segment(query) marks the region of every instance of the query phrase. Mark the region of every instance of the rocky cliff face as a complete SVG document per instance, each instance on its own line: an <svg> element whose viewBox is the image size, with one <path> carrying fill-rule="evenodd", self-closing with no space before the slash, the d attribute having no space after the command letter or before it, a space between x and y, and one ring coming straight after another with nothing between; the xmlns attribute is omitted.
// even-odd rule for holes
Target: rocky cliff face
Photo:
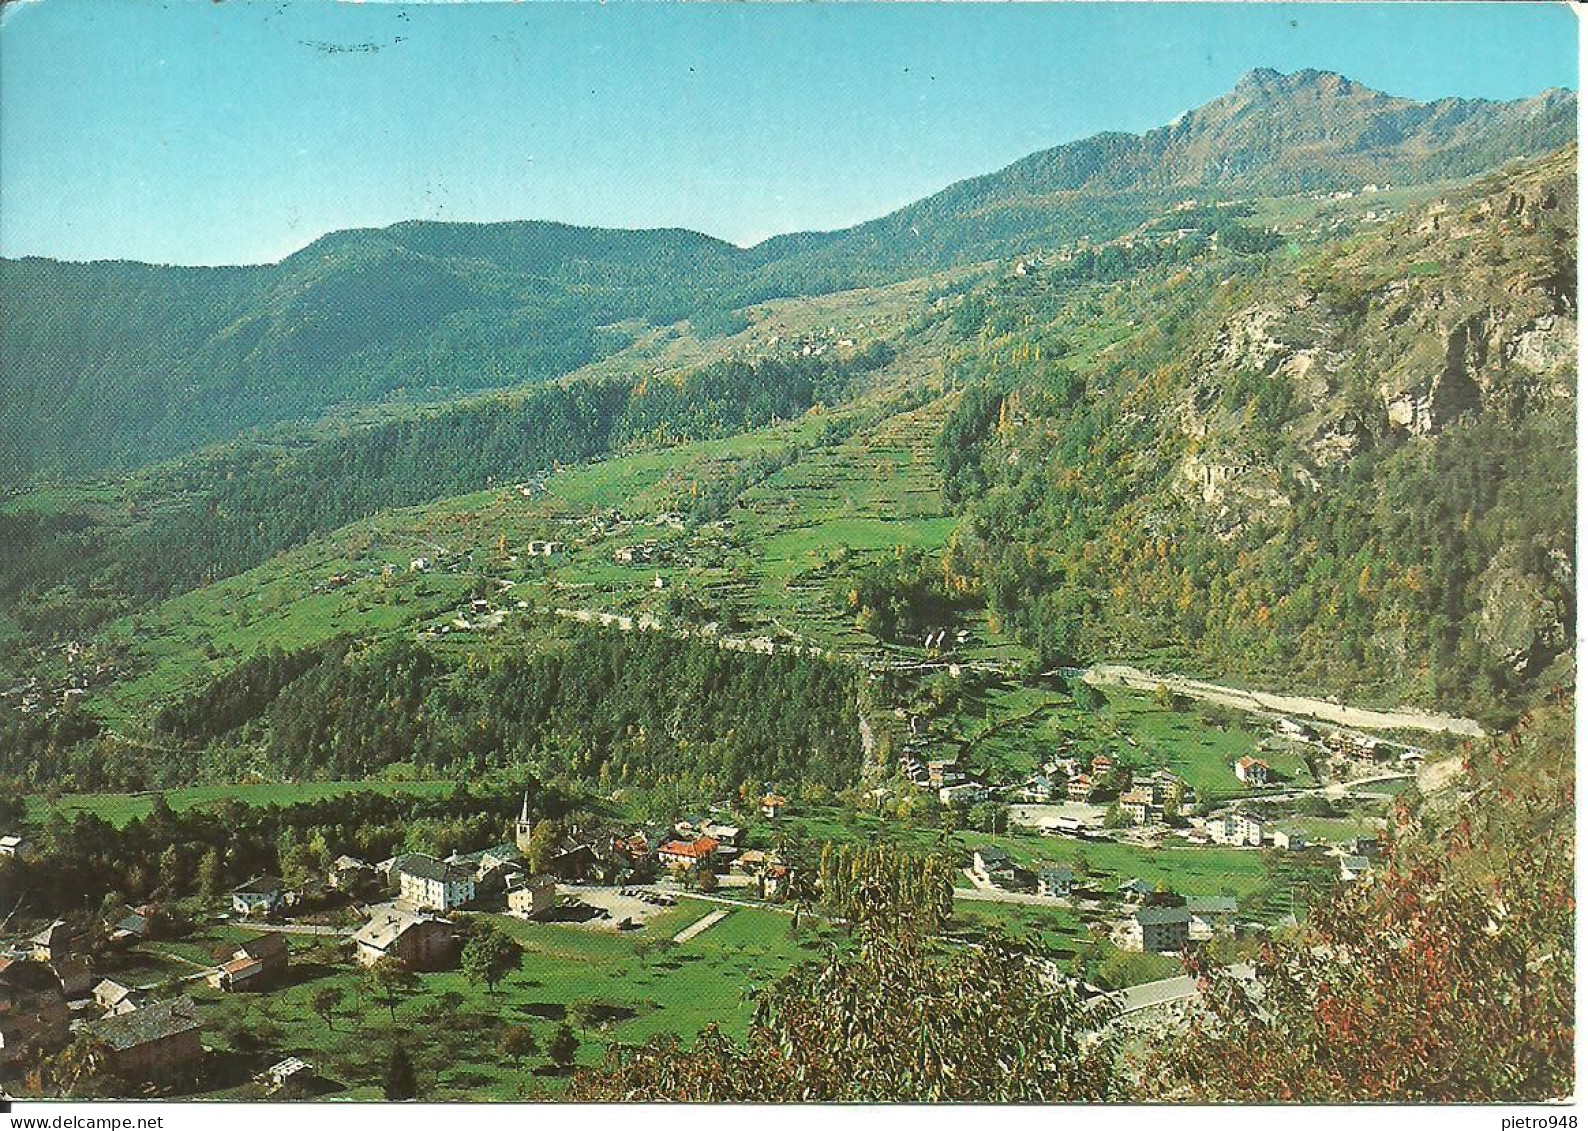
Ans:
<svg viewBox="0 0 1588 1131"><path fill-rule="evenodd" d="M1371 444L1415 441L1436 436L1455 421L1481 413L1568 410L1574 396L1577 326L1574 248L1576 198L1572 149L1516 177L1499 178L1416 211L1346 249L1325 267L1285 280L1273 293L1222 319L1195 360L1195 377L1179 413L1181 432L1196 443L1179 470L1182 492L1203 506L1213 527L1227 531L1244 521L1241 512L1283 506L1286 482L1314 489ZM1292 408L1283 429L1286 442L1277 451L1249 441L1242 412L1229 410L1229 388L1254 388L1253 381L1280 382Z"/></svg>
<svg viewBox="0 0 1588 1131"><path fill-rule="evenodd" d="M1560 552L1549 554L1537 568L1528 569L1522 547L1507 547L1497 554L1481 579L1478 638L1491 658L1523 677L1537 671L1570 645L1569 611L1558 595L1574 588L1573 562Z"/></svg>

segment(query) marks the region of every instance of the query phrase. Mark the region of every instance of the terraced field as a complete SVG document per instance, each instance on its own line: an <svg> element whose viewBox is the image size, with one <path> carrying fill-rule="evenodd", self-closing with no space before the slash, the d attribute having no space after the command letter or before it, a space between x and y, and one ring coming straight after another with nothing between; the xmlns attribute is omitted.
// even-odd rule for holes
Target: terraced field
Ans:
<svg viewBox="0 0 1588 1131"><path fill-rule="evenodd" d="M745 635L791 632L826 650L876 651L879 642L858 632L821 575L824 563L845 554L873 557L906 546L932 551L944 545L955 522L943 510L930 444L949 402L943 398L889 415L885 406L920 363L908 358L879 397L729 438L629 454L557 472L536 484L501 486L378 516L341 529L236 577L189 593L112 624L102 638L127 675L91 692L94 707L114 725L129 725L148 709L267 647L297 648L345 634L366 638L442 629L453 646L468 647L488 634L453 624L471 596L483 591L502 614L491 630L509 635L524 628L523 610L569 608L676 619L668 609L675 590L740 621ZM700 492L739 482L756 458L782 464L768 478L747 484L720 520L686 529L676 518ZM644 543L661 546L661 560L619 565L614 552ZM564 549L554 558L528 556L530 540L559 541ZM844 421L881 412L882 422L845 438ZM424 572L410 570L417 557L432 563Z"/></svg>

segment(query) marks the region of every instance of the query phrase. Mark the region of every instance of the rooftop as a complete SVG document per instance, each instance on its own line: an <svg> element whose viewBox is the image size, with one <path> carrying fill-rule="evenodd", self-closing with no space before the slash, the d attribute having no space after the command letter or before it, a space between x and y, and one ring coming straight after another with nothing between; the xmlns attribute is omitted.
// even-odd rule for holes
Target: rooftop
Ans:
<svg viewBox="0 0 1588 1131"><path fill-rule="evenodd" d="M98 1039L116 1051L124 1051L200 1028L196 1007L190 998L182 997L168 1001L156 1002L130 1013L110 1017L93 1024L90 1029Z"/></svg>
<svg viewBox="0 0 1588 1131"><path fill-rule="evenodd" d="M387 912L372 919L357 931L353 937L356 943L384 951L409 930L426 923L438 923L450 926L446 920L430 916L411 915L400 912Z"/></svg>
<svg viewBox="0 0 1588 1131"><path fill-rule="evenodd" d="M1168 925L1177 923L1188 924L1190 917L1188 909L1183 906L1149 906L1140 907L1135 913L1134 918L1142 926Z"/></svg>
<svg viewBox="0 0 1588 1131"><path fill-rule="evenodd" d="M690 858L699 858L711 855L718 848L718 842L710 837L703 837L691 842L679 841L671 841L664 844L658 849L659 853L682 856Z"/></svg>
<svg viewBox="0 0 1588 1131"><path fill-rule="evenodd" d="M424 854L412 854L401 858L396 869L403 875L409 875L423 880L443 883L458 882L472 878L472 873L465 869Z"/></svg>
<svg viewBox="0 0 1588 1131"><path fill-rule="evenodd" d="M234 953L252 959L287 955L288 949L287 941L283 935L276 933L263 933L242 943Z"/></svg>

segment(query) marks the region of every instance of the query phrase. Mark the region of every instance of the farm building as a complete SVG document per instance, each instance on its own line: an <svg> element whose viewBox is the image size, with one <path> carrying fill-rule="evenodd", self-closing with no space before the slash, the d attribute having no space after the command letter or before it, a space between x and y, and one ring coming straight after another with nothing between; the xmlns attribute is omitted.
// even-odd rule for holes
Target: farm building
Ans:
<svg viewBox="0 0 1588 1131"><path fill-rule="evenodd" d="M1007 853L995 847L982 847L974 850L972 858L972 872L979 881L986 884L997 884L1012 883L1016 877L1016 868Z"/></svg>
<svg viewBox="0 0 1588 1131"><path fill-rule="evenodd" d="M547 862L545 869L560 880L572 882L583 882L598 865L594 849L590 844L576 844L554 853Z"/></svg>
<svg viewBox="0 0 1588 1131"><path fill-rule="evenodd" d="M290 1082L300 1081L313 1076L314 1070L312 1064L294 1056L275 1063L257 1078L272 1091L280 1090Z"/></svg>
<svg viewBox="0 0 1588 1131"><path fill-rule="evenodd" d="M946 785L938 790L939 802L945 804L970 803L985 799L988 795L988 789L979 782L969 781L962 781L956 784Z"/></svg>
<svg viewBox="0 0 1588 1131"><path fill-rule="evenodd" d="M1186 909L1190 916L1189 937L1195 940L1205 940L1224 930L1233 928L1238 909L1237 899L1230 896L1187 896Z"/></svg>
<svg viewBox="0 0 1588 1131"><path fill-rule="evenodd" d="M202 1056L201 1027L196 1006L188 997L153 1003L131 1012L110 1017L88 1025L88 1031L106 1050L107 1067L113 1075L125 1080L167 1083L175 1080L194 1067Z"/></svg>
<svg viewBox="0 0 1588 1131"><path fill-rule="evenodd" d="M34 962L47 963L56 962L75 952L82 941L82 933L69 926L64 920L56 920L28 939L28 951Z"/></svg>
<svg viewBox="0 0 1588 1131"><path fill-rule="evenodd" d="M335 859L328 870L328 883L334 889L345 892L355 891L375 881L376 871L373 866L362 860L344 854Z"/></svg>
<svg viewBox="0 0 1588 1131"><path fill-rule="evenodd" d="M1374 866L1373 860L1363 855L1349 854L1341 857L1339 864L1339 878L1345 882L1352 882L1369 877Z"/></svg>
<svg viewBox="0 0 1588 1131"><path fill-rule="evenodd" d="M37 1050L48 1050L66 1042L70 1034L71 1015L67 1000L53 972L41 962L0 957L0 1069L7 1069L21 1063Z"/></svg>
<svg viewBox="0 0 1588 1131"><path fill-rule="evenodd" d="M288 966L289 956L287 941L283 935L267 932L241 944L229 958L208 975L207 980L211 986L226 992L264 988L274 982Z"/></svg>
<svg viewBox="0 0 1588 1131"><path fill-rule="evenodd" d="M1052 864L1040 864L1037 869L1037 891L1039 895L1050 897L1066 897L1070 895L1074 884L1074 873L1069 867Z"/></svg>
<svg viewBox="0 0 1588 1131"><path fill-rule="evenodd" d="M133 1012L148 1000L142 992L110 979L102 979L93 989L92 996L95 1004L106 1017Z"/></svg>
<svg viewBox="0 0 1588 1131"><path fill-rule="evenodd" d="M390 911L374 917L354 934L355 958L361 965L370 966L384 958L392 958L400 961L412 969L434 969L450 961L456 949L456 937L451 923L438 917Z"/></svg>

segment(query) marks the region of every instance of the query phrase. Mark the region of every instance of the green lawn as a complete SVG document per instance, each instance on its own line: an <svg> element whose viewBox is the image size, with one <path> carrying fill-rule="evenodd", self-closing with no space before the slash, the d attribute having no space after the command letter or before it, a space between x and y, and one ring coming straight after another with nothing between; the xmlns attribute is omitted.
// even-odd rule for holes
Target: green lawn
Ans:
<svg viewBox="0 0 1588 1131"><path fill-rule="evenodd" d="M362 976L348 963L297 966L292 985L275 993L222 996L202 986L192 991L204 1004L207 1041L222 1051L239 1050L261 1065L288 1055L303 1055L325 1075L347 1087L344 1098L380 1099L378 1081L392 1045L401 1042L413 1058L428 1099L512 1099L554 1096L566 1083L544 1053L516 1067L496 1051L503 1029L517 1023L532 1029L544 1051L559 1023L570 1018L580 1037L577 1064L595 1064L610 1042L637 1043L663 1031L689 1038L712 1022L742 1037L753 1009L745 993L802 960L817 957L833 929L808 919L794 935L791 918L774 910L735 908L726 918L685 945L671 944L671 934L715 908L701 901L681 900L678 906L631 935L620 936L575 925L527 923L493 917L526 947L522 963L492 995L455 971L421 974L418 991L395 1007L395 1018L364 992ZM310 1008L311 993L327 984L342 990L345 1000L331 1027Z"/></svg>
<svg viewBox="0 0 1588 1131"><path fill-rule="evenodd" d="M453 784L445 781L395 782L363 781L231 784L196 786L163 791L168 804L177 810L200 806L212 806L226 800L236 800L248 806L280 805L321 800L352 792L367 791L388 795L407 794L432 797L444 794ZM134 819L147 816L152 810L156 791L136 793L71 794L52 799L33 797L28 799L29 819L39 823L54 813L90 812L119 827Z"/></svg>

